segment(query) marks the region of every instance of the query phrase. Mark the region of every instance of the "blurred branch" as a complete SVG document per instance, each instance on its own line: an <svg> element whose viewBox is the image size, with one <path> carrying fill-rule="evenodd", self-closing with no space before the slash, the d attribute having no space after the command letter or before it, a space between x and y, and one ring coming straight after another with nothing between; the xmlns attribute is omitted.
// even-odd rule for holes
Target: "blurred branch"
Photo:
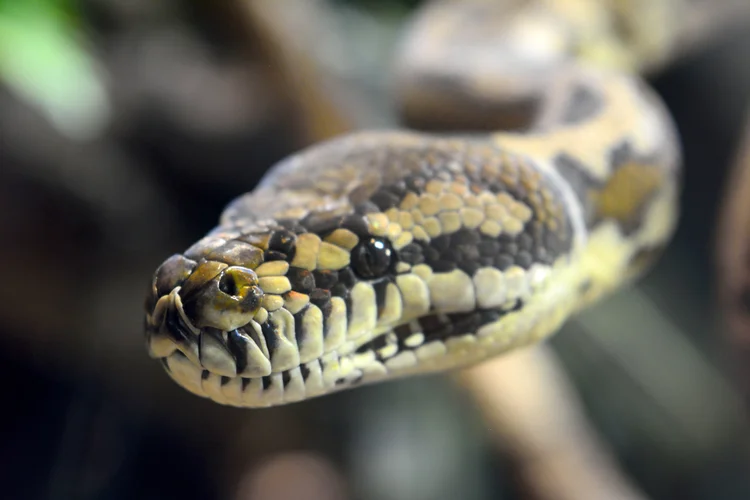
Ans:
<svg viewBox="0 0 750 500"><path fill-rule="evenodd" d="M705 460L718 443L726 443L744 429L745 424L741 411L741 403L737 393L724 377L690 341L686 333L682 331L639 289L631 289L617 294L574 320L588 341L596 347L598 356L605 359L609 370L621 370L635 387L650 400L651 413L658 409L663 415L666 423L659 435L671 442L670 448L679 450L683 459L691 459L697 463ZM625 318L637 318L639 328Z"/></svg>
<svg viewBox="0 0 750 500"><path fill-rule="evenodd" d="M471 393L497 444L502 448L507 448L519 466L521 476L534 496L542 500L579 500L583 499L640 500L645 498L620 472L611 454L590 429L574 391L568 384L566 375L545 345L497 358L459 373L457 378Z"/></svg>
<svg viewBox="0 0 750 500"><path fill-rule="evenodd" d="M678 18L672 23L676 28L675 36L673 42L674 56L678 57L698 50L718 37L730 35L748 27L750 20L750 3L746 0L719 0L709 1L679 0L668 3L669 9L669 15ZM642 2L650 2L653 0L638 0Z"/></svg>
<svg viewBox="0 0 750 500"><path fill-rule="evenodd" d="M342 102L336 96L336 89L332 78L322 72L313 48L324 31L321 25L325 18L326 4L318 0L291 0L285 3L266 0L249 0L241 3L251 29L260 35L263 48L268 54L280 78L289 89L289 96L296 104L301 114L300 119L310 142L318 142L350 131L354 126Z"/></svg>
<svg viewBox="0 0 750 500"><path fill-rule="evenodd" d="M745 395L750 395L750 207L750 112L747 116L745 128L735 162L728 176L716 234L717 256L715 263L721 311L724 315L723 320L727 328L729 345L733 350L732 354Z"/></svg>

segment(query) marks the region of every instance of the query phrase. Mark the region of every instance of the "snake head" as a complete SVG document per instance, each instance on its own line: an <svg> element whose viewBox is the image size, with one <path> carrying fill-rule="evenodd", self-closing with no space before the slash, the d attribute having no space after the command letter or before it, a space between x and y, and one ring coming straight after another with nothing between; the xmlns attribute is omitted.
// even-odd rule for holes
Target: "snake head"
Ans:
<svg viewBox="0 0 750 500"><path fill-rule="evenodd" d="M374 136L363 143L350 138L320 146L276 170L277 177L230 204L216 229L183 253L167 259L155 273L146 308L146 337L151 356L160 359L171 377L188 390L223 404L248 407L271 406L315 397L362 384L460 367L547 335L565 318L574 298L575 277L568 276L582 235L552 174L520 158L505 156L489 145L471 143L462 148L449 141L426 141L420 135ZM327 167L308 177L310 164ZM383 158L400 158L381 165Z"/></svg>

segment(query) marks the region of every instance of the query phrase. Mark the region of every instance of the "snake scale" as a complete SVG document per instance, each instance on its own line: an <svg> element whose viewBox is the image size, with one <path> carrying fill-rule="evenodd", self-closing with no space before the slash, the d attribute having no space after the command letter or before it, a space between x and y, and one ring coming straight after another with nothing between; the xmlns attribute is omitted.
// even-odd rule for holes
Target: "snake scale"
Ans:
<svg viewBox="0 0 750 500"><path fill-rule="evenodd" d="M255 189L228 204L216 228L184 252L168 258L155 272L146 304L147 349L177 383L189 391L222 404L244 407L266 407L299 401L366 384L456 369L535 343L556 332L570 316L644 274L671 239L678 217L681 155L675 126L656 95L635 75L642 60L613 29L628 20L615 6L623 2L533 1L516 10L502 8L500 2L433 2L417 14L404 39L397 71L399 105L411 129L355 132L309 147L273 166ZM467 130L459 133L425 128Z"/></svg>

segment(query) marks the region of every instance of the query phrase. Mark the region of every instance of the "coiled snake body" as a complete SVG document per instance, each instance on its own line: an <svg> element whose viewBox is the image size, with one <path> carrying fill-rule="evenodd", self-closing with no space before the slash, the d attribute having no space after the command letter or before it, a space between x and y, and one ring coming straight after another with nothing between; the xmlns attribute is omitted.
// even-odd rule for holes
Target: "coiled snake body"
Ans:
<svg viewBox="0 0 750 500"><path fill-rule="evenodd" d="M182 254L173 255L156 270L147 304L146 333L150 355L161 360L168 374L185 389L223 404L258 408L297 401L368 383L462 367L540 340L555 332L570 315L641 275L670 239L676 222L680 155L673 125L656 97L638 78L617 69L623 63L602 64L599 57L584 57L552 35L565 33L565 23L537 5L514 16L504 15L507 39L478 50L488 35L488 4L478 3L473 10L440 2L417 18L404 45L399 88L405 116L414 123L459 123L456 128L477 130L512 125L517 130L450 134L403 131L361 131L308 148L273 167L256 189L229 204L217 228ZM545 52L510 42L524 37L541 27L551 48ZM461 19L475 30L456 29Z"/></svg>

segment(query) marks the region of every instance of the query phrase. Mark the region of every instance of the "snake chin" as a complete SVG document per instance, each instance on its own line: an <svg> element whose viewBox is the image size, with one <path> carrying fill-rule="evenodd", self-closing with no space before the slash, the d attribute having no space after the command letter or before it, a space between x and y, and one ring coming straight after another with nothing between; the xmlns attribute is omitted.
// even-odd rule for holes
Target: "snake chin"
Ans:
<svg viewBox="0 0 750 500"><path fill-rule="evenodd" d="M243 326L230 331L223 331L209 327L198 329L189 323L179 306L178 295L164 298L172 301L163 315L161 323L150 327L149 348L152 356L159 358L165 370L174 381L190 392L222 404L239 407L266 407L295 402L345 388L359 381L360 376L350 370L348 376L344 376L347 361L334 351L304 363L300 362L299 351L287 338L280 338L271 313L262 323L254 319Z"/></svg>
<svg viewBox="0 0 750 500"><path fill-rule="evenodd" d="M284 371L263 376L255 377L238 375L234 377L224 376L199 367L180 351L176 351L161 360L163 367L172 379L191 393L207 398L221 404L238 407L260 408L295 402L332 392L331 386L337 389L343 389L357 382L357 380L342 378L333 380L325 374L326 369L339 364L339 359L335 355L326 360L318 359Z"/></svg>

